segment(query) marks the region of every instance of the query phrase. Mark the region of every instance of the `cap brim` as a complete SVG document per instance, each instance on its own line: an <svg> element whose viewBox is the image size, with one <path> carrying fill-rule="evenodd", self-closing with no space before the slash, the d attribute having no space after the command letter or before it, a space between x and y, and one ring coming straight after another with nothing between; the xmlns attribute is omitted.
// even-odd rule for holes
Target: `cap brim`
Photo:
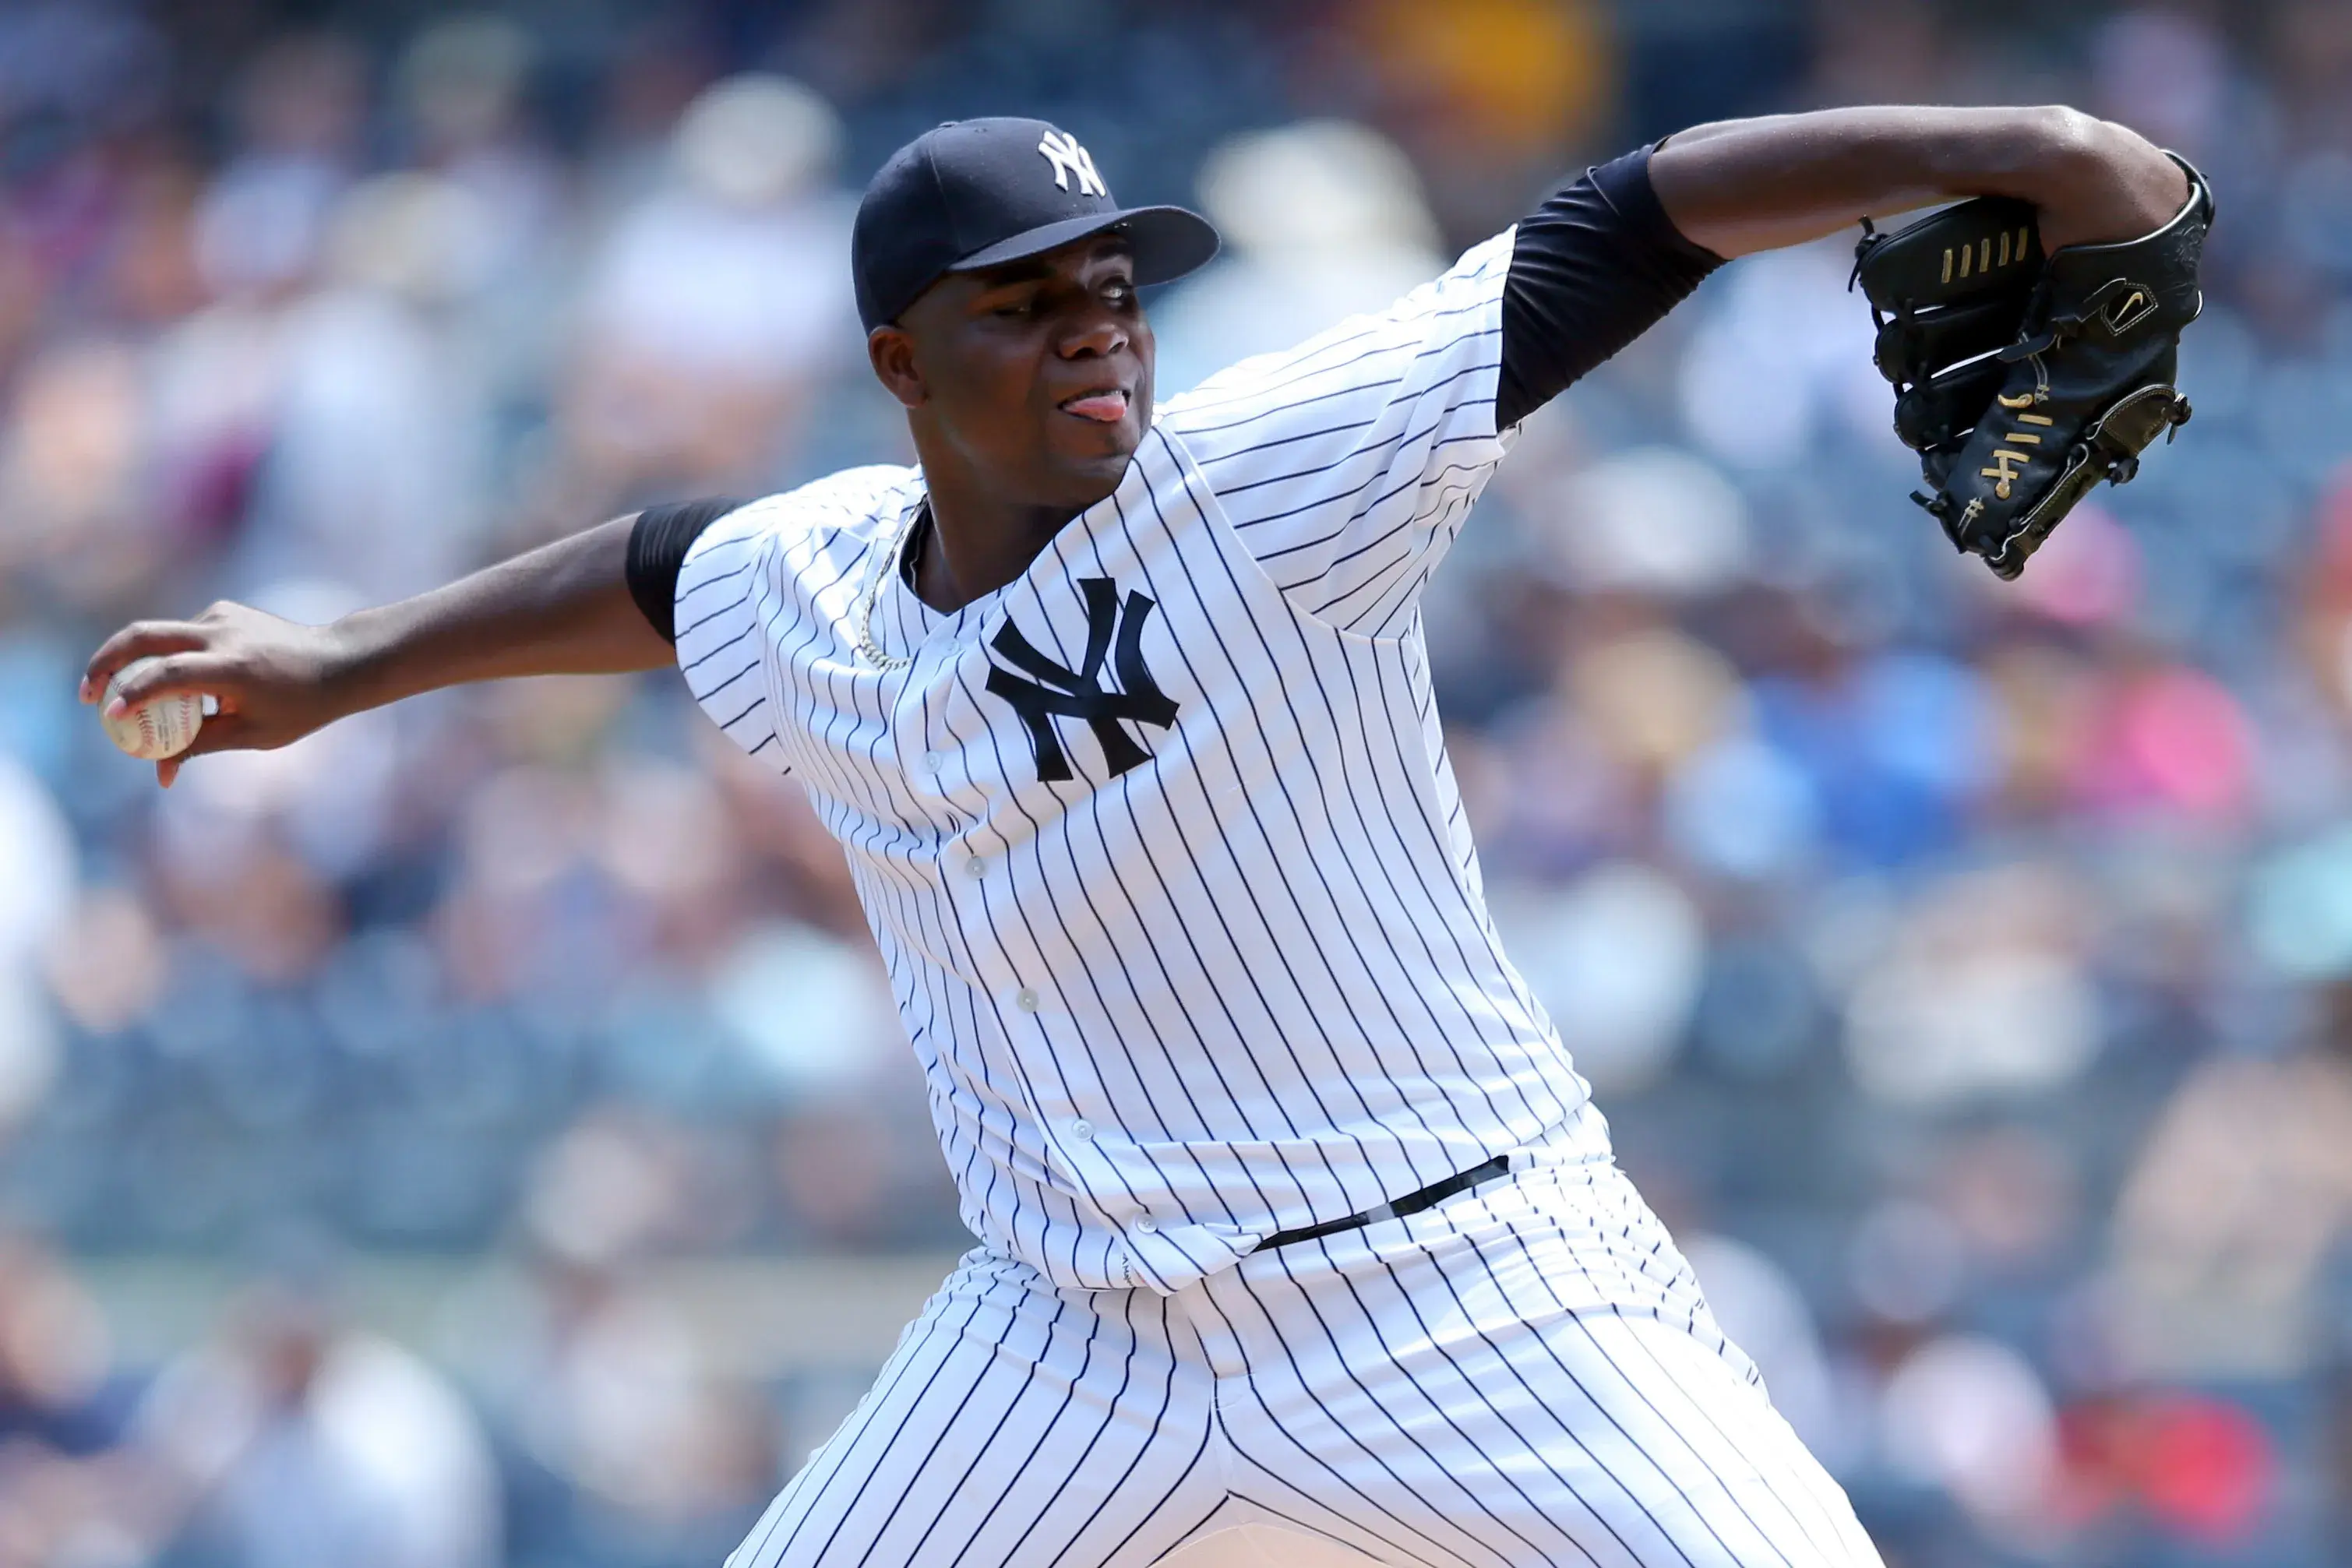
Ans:
<svg viewBox="0 0 2352 1568"><path fill-rule="evenodd" d="M1205 218L1186 209L1171 205L1153 205L1087 214L1039 226L1008 237L962 257L946 270L967 273L1038 256L1095 235L1116 230L1129 242L1134 258L1136 284L1149 285L1173 281L1213 258L1221 245L1216 230Z"/></svg>

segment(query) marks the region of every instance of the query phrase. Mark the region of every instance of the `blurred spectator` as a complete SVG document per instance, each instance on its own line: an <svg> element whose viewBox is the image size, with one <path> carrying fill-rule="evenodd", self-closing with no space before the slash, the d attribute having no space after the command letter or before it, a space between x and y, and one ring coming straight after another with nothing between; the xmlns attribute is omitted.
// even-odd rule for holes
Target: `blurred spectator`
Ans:
<svg viewBox="0 0 2352 1568"><path fill-rule="evenodd" d="M2028 1363L2012 1347L1981 1336L1952 1335L1927 1342L1905 1359L1885 1385L1882 1405L1883 1438L1889 1459L1899 1472L1948 1491L1977 1524L1995 1538L2019 1544L2032 1543L2057 1481L2057 1434L2051 1397Z"/></svg>
<svg viewBox="0 0 2352 1568"><path fill-rule="evenodd" d="M717 1523L709 1548L723 1552L764 1503L777 1476L769 1423L755 1394L716 1365L674 1304L631 1280L632 1266L682 1241L709 1240L713 1189L697 1176L697 1155L678 1130L651 1118L622 1113L583 1120L557 1143L534 1173L524 1207L530 1261L526 1272L475 1302L464 1325L477 1375L535 1463L581 1490L588 1511L562 1525L538 1524L562 1534Z"/></svg>
<svg viewBox="0 0 2352 1568"><path fill-rule="evenodd" d="M792 429L806 414L819 379L840 368L856 325L845 262L852 202L835 186L843 133L833 110L807 88L781 77L745 74L709 88L679 118L663 181L614 225L593 260L582 299L582 361L563 416L569 437L562 484L588 487L594 503L568 515L576 519L648 495L757 491L788 461Z"/></svg>
<svg viewBox="0 0 2352 1568"><path fill-rule="evenodd" d="M1213 151L1200 177L1201 205L1221 233L1220 258L1177 287L1153 311L1160 395L1171 395L1251 355L1286 350L1351 315L1384 308L1444 269L1434 222L1426 210L1416 171L1397 148L1371 130L1337 120L1294 125L1239 137Z"/></svg>
<svg viewBox="0 0 2352 1568"><path fill-rule="evenodd" d="M1664 1072L1687 1025L1698 989L1704 937L1699 914L1686 894L1655 871L1634 862L1602 866L1551 898L1520 910L1507 903L1499 918L1517 963L1566 1038L1575 1040L1580 1072L1608 1092L1639 1089Z"/></svg>
<svg viewBox="0 0 2352 1568"><path fill-rule="evenodd" d="M198 212L196 239L198 262L209 285L226 298L268 299L304 282L321 252L330 207L355 173L366 113L368 62L353 45L330 35L288 37L262 50L245 72L235 108L240 150L215 179Z"/></svg>
<svg viewBox="0 0 2352 1568"><path fill-rule="evenodd" d="M2021 868L1959 878L1908 911L1885 946L1853 979L1846 1010L1846 1050L1862 1086L1893 1101L1934 1103L1990 1093L2030 1092L2069 1081L2086 1069L2101 1040L2096 992L2081 967L2086 902L2063 878L2041 870Z"/></svg>
<svg viewBox="0 0 2352 1568"><path fill-rule="evenodd" d="M186 1497L184 1531L205 1550L257 1568L290 1568L330 1562L381 1568L484 1568L500 1554L496 1476L482 1433L455 1391L422 1361L389 1342L341 1326L328 1304L305 1295L264 1290L245 1300L218 1342L166 1368L142 1405L138 1439Z"/></svg>
<svg viewBox="0 0 2352 1568"><path fill-rule="evenodd" d="M457 576L476 563L489 519L487 390L481 366L451 308L483 260L469 256L489 208L469 187L446 177L415 172L378 176L352 189L338 203L331 225L320 287L276 323L277 382L268 416L275 434L256 481L241 549L230 568L240 597L278 580L320 579L348 583L371 602L408 596Z"/></svg>
<svg viewBox="0 0 2352 1568"><path fill-rule="evenodd" d="M115 1367L107 1325L87 1288L49 1250L22 1235L0 1239L0 1563L30 1564L124 1559L135 1544L126 1521L107 1517L120 1483L109 1457L124 1437L132 1392Z"/></svg>
<svg viewBox="0 0 2352 1568"><path fill-rule="evenodd" d="M2352 992L2340 984L2326 991L2329 1007L2314 1023L2308 1043L2279 1059L2225 1054L2203 1064L2185 1081L2152 1128L2118 1201L2114 1242L2126 1354L2131 1369L2150 1376L2300 1376L2334 1352L2343 1303L2328 1293L2329 1272L2352 1230Z"/></svg>
<svg viewBox="0 0 2352 1568"><path fill-rule="evenodd" d="M436 172L470 199L461 223L438 237L445 265L457 270L451 283L485 290L520 279L563 220L563 172L539 144L529 125L525 103L536 51L530 37L511 19L484 14L436 22L413 38L394 71L399 96L419 164Z"/></svg>

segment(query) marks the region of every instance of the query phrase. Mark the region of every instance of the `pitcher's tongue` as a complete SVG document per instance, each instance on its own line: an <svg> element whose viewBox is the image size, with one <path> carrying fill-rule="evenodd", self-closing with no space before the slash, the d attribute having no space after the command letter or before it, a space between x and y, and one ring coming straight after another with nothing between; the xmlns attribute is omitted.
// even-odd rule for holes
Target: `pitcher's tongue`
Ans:
<svg viewBox="0 0 2352 1568"><path fill-rule="evenodd" d="M1084 394L1065 401L1060 406L1063 410L1079 417L1103 423L1116 423L1125 416L1129 404L1128 394L1123 391L1112 390Z"/></svg>

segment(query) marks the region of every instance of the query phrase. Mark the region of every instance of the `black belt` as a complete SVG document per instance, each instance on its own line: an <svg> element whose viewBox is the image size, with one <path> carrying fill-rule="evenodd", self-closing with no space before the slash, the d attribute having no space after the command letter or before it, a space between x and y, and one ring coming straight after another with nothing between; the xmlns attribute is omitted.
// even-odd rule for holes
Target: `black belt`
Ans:
<svg viewBox="0 0 2352 1568"><path fill-rule="evenodd" d="M1441 1180L1417 1191L1355 1215L1322 1224L1276 1232L1261 1240L1254 1250L1267 1250L1364 1227L1373 1222L1415 1214L1495 1177L1509 1173L1510 1159L1507 1154Z"/></svg>

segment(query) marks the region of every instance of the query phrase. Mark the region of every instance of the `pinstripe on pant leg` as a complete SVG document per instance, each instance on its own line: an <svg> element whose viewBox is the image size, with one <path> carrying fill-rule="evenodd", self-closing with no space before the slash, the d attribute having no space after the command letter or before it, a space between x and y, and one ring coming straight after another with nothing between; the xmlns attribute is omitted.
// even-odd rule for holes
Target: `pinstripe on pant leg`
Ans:
<svg viewBox="0 0 2352 1568"><path fill-rule="evenodd" d="M1386 1561L1647 1568L1874 1568L1878 1561L1837 1488L1770 1408L1745 1358L1724 1340L1663 1228L1606 1162L1523 1173L1416 1217L1251 1259L1202 1287L1250 1370L1220 1388L1242 1496L1307 1514Z"/></svg>
<svg viewBox="0 0 2352 1568"><path fill-rule="evenodd" d="M1196 1356L1181 1361L1171 1340L1167 1301L1149 1292L1056 1291L1026 1264L976 1251L951 1275L905 1336L859 1407L780 1494L729 1562L728 1568L912 1567L1144 1568L1211 1513L1223 1494L1223 1474L1209 1448L1212 1382Z"/></svg>
<svg viewBox="0 0 2352 1568"><path fill-rule="evenodd" d="M1736 1558L1689 1554L1677 1541L1695 1532L1680 1498L1555 1375L1533 1380L1505 1358L1502 1348L1528 1328L1517 1310L1490 1311L1475 1322L1434 1292L1427 1306L1453 1320L1434 1333L1421 1329L1392 1287L1382 1282L1363 1301L1319 1248L1308 1246L1276 1276L1243 1282L1212 1279L1209 1291L1234 1328L1250 1364L1245 1396L1221 1389L1221 1401L1239 1467L1234 1490L1271 1507L1305 1505L1370 1532L1402 1560L1498 1568L1552 1563L1591 1568L1717 1568ZM1353 1284L1372 1287L1382 1268L1374 1261Z"/></svg>
<svg viewBox="0 0 2352 1568"><path fill-rule="evenodd" d="M1875 1565L1879 1560L1843 1494L1757 1385L1735 1375L1727 1362L1677 1324L1645 1315L1578 1313L1577 1325L1622 1374L1645 1410L1679 1433L1734 1492L1747 1515L1767 1522L1784 1516L1771 1530L1793 1563Z"/></svg>

